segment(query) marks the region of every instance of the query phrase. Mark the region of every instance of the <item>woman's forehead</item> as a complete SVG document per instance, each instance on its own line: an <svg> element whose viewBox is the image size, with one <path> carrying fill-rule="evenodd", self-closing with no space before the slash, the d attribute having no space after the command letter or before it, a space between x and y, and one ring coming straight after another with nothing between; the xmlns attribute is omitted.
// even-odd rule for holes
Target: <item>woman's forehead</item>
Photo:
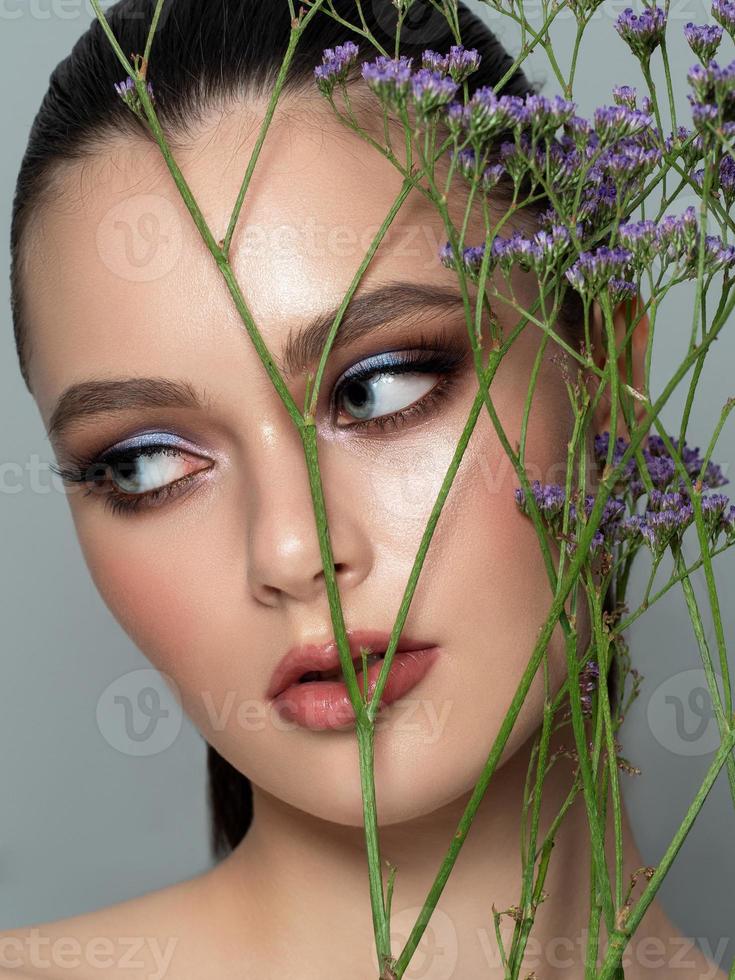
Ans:
<svg viewBox="0 0 735 980"><path fill-rule="evenodd" d="M195 356L198 342L211 343L215 330L240 334L245 329L219 270L201 237L156 146L143 148L116 140L107 156L66 170L61 196L42 212L27 269L28 322L32 324L31 371L37 396L51 402L70 374L115 373L124 361L126 369L136 370L135 359L185 354L187 345ZM247 304L267 345L276 352L290 329L339 303L402 186L402 176L388 160L337 121L328 109L296 120L290 115L274 119L251 180L232 243L231 264ZM224 237L258 128L231 113L175 156L215 238ZM441 265L437 254L447 238L440 214L414 189L401 206L363 278L363 288L390 280L455 283L455 274Z"/></svg>

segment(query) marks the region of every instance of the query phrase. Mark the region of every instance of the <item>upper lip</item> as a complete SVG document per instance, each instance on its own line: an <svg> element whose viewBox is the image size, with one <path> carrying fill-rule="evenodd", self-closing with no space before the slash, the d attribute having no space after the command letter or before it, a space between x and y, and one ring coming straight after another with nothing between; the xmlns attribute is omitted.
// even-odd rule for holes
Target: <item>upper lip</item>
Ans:
<svg viewBox="0 0 735 980"><path fill-rule="evenodd" d="M305 673L311 671L328 671L340 667L339 651L336 642L333 640L324 644L305 643L292 647L277 664L271 677L266 697L272 699L298 680ZM383 653L387 650L391 633L378 630L353 630L347 629L347 636L352 659L360 661L360 646L369 646L372 653ZM403 634L396 645L396 652L413 651L431 648L437 644L417 640Z"/></svg>

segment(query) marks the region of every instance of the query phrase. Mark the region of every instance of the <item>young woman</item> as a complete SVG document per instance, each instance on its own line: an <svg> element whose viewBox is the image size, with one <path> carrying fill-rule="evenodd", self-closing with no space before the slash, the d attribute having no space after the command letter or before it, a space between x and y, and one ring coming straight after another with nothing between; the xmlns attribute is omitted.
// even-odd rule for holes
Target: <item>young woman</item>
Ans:
<svg viewBox="0 0 735 980"><path fill-rule="evenodd" d="M116 619L179 693L184 707L208 743L214 867L206 873L89 914L36 925L47 945L33 946L31 927L1 934L4 976L338 979L376 977L355 730L344 704L324 708L323 680L279 707L274 695L299 673L338 665L302 445L158 150L143 126L117 95L120 65L96 21L56 70L34 125L18 181L12 229L14 322L21 368L67 480L72 517L94 582ZM466 805L547 614L550 592L533 527L514 502L516 479L488 415L483 411L438 525L404 629L392 687L375 725L375 774L382 856L397 867L391 922L394 953L402 948ZM446 237L439 214L413 190L370 265L341 325L321 384L317 417L320 460L336 573L351 643L384 652L419 541L478 387L455 275L437 259ZM324 48L358 38L335 18L319 12L302 38L252 179L232 245L232 266L263 338L299 406L337 308L363 255L401 186L398 170L336 119L313 79ZM166 137L215 237L223 237L286 45L290 18L286 1L178 0L166 7L153 48L149 75ZM542 711L543 681L540 669L407 977L467 979L503 976L491 914L517 903L520 883L519 832L523 782ZM589 841L583 799L578 796L558 834L523 976L582 978L588 925ZM572 421L562 362L551 343L542 366L529 428L526 463L544 483L561 478ZM724 977L653 902L625 955L626 977ZM525 329L493 380L494 403L511 442L517 437L540 330ZM512 61L482 21L459 5L462 42L482 56L469 88L496 84ZM425 19L406 22L401 52L418 60L426 47L445 53L454 41L442 16L415 0ZM142 52L153 4L126 0L106 12L124 52ZM541 824L546 827L568 793L573 762L562 754L546 779ZM384 123L373 95L355 79L352 100L364 128L382 140ZM364 11L373 34L388 47L396 13L389 0L376 0ZM553 691L566 677L562 634L558 626L548 653ZM571 341L581 342L579 310L571 297L558 325ZM626 823L626 876L644 864ZM498 324L508 331L517 319L510 305L497 304ZM634 368L640 382L646 323L640 321ZM523 95L531 86L517 70L503 91ZM350 23L360 23L353 0L332 8ZM609 426L609 402L601 401L595 422L599 433ZM516 294L530 305L533 284L519 274ZM500 183L491 200L501 214L508 190ZM561 729L551 748L573 743L570 729ZM480 218L471 223L467 242L480 241ZM458 189L449 203L456 221L463 203ZM506 914L501 931L507 942L514 920Z"/></svg>

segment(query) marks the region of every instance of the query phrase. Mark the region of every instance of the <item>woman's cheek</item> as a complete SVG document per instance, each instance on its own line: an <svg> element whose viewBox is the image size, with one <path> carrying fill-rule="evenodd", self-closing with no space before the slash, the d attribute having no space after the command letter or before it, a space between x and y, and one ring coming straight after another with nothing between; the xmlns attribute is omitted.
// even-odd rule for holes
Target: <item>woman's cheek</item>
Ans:
<svg viewBox="0 0 735 980"><path fill-rule="evenodd" d="M142 520L135 527L136 516L129 519L105 516L98 519L76 514L75 522L83 556L99 594L116 620L138 648L155 667L169 674L182 689L182 696L201 699L205 686L222 676L215 662L218 656L229 653L226 633L228 620L227 575L215 576L204 552L204 540L189 540L184 529L181 536L186 546L174 546L168 533L156 534L151 522Z"/></svg>

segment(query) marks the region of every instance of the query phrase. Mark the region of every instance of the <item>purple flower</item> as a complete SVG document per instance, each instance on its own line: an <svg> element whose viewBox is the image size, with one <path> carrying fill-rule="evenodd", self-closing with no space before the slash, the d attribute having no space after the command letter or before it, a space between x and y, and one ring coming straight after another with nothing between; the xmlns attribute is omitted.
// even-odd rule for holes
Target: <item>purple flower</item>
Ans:
<svg viewBox="0 0 735 980"><path fill-rule="evenodd" d="M565 501L565 491L559 484L541 484L539 480L534 480L531 484L532 494L541 514L549 521L562 514ZM515 500L524 513L529 514L528 506L525 497L525 493L522 487L515 489Z"/></svg>
<svg viewBox="0 0 735 980"><path fill-rule="evenodd" d="M470 246L463 249L462 262L463 267L473 281L476 281L485 253L485 243L477 246ZM455 253L449 241L440 250L439 254L440 262L445 266L453 269L457 268ZM491 250L488 265L488 271L494 267L494 256Z"/></svg>
<svg viewBox="0 0 735 980"><path fill-rule="evenodd" d="M565 273L568 280L575 289L584 295L591 296L606 288L611 278L624 279L633 254L629 250L619 246L612 248L601 246L594 251L585 251L580 254L578 260Z"/></svg>
<svg viewBox="0 0 735 980"><path fill-rule="evenodd" d="M612 277L608 283L608 292L611 304L614 306L622 302L627 299L633 299L637 294L637 287L635 282L619 278Z"/></svg>
<svg viewBox="0 0 735 980"><path fill-rule="evenodd" d="M696 124L700 120L704 123L717 120L718 112L712 113L711 108L716 108L728 114L732 111L735 91L735 60L723 68L714 60L710 60L705 66L698 64L690 68L687 74L687 79L692 87L694 95L689 95ZM710 111L703 110L700 106L710 106Z"/></svg>
<svg viewBox="0 0 735 980"><path fill-rule="evenodd" d="M653 554L658 555L676 540L680 539L684 531L693 520L693 510L692 505L687 503L677 508L668 509L656 512L647 511L641 529L644 541L648 544Z"/></svg>
<svg viewBox="0 0 735 980"><path fill-rule="evenodd" d="M712 15L731 36L735 36L735 4L730 0L712 0Z"/></svg>
<svg viewBox="0 0 735 980"><path fill-rule="evenodd" d="M729 153L725 153L722 158L719 170L719 184L722 191L726 206L730 208L735 201L735 161Z"/></svg>
<svg viewBox="0 0 735 980"><path fill-rule="evenodd" d="M638 140L625 138L617 141L615 145L603 150L596 163L590 170L590 177L597 180L607 177L615 184L626 189L629 193L635 190L636 185L658 165L663 157L659 147L644 148Z"/></svg>
<svg viewBox="0 0 735 980"><path fill-rule="evenodd" d="M574 103L557 96L551 99L533 93L526 96L525 105L526 122L534 134L541 136L553 135L556 130L574 115L576 107Z"/></svg>
<svg viewBox="0 0 735 980"><path fill-rule="evenodd" d="M545 147L537 147L536 160L538 169L542 172L548 172L548 181L554 188L557 196L570 188L576 191L579 177L579 173L584 161L581 153L576 149L567 149L559 142L552 142Z"/></svg>
<svg viewBox="0 0 735 980"><path fill-rule="evenodd" d="M724 244L722 240L719 236L705 235L704 250L705 255L704 262L706 271L711 273L723 269L731 269L735 264L735 246ZM693 259L692 275L696 275L697 271L696 264Z"/></svg>
<svg viewBox="0 0 735 980"><path fill-rule="evenodd" d="M597 527L589 545L590 556L603 549L611 552L617 542L627 542L633 548L645 543L656 556L681 536L694 519L694 508L684 480L680 478L673 458L669 455L664 440L656 434L650 434L641 454L653 486L643 513L625 513L647 491L639 475L637 458L630 456L604 506ZM569 503L569 532L562 535L562 519L565 502L564 489L556 484L543 485L534 480L531 487L543 520L551 533L566 542L567 549L573 552L579 544L574 528L581 526L574 501ZM721 533L726 534L728 542L735 542L735 507L723 493L701 495L702 517L709 540L714 544ZM675 437L670 442L691 479L698 475L703 463L698 447L679 446ZM610 444L610 432L605 432L594 436L594 456L600 471L604 467ZM709 462L698 490L713 488L727 482L717 465ZM612 466L617 469L630 443L618 436L613 447ZM597 499L592 494L585 494L581 527L588 521ZM522 488L515 488L515 499L522 511L528 515L528 508Z"/></svg>
<svg viewBox="0 0 735 980"><path fill-rule="evenodd" d="M479 67L481 56L476 49L467 49L462 45L452 45L448 54L442 55L430 49L425 49L422 53L422 67L435 71L450 75L453 81L460 84L473 72Z"/></svg>
<svg viewBox="0 0 735 980"><path fill-rule="evenodd" d="M603 178L600 183L592 186L586 186L583 190L582 199L579 210L579 217L583 219L585 227L585 231L591 233L595 227L605 225L614 213L617 206L618 195L616 186L611 180Z"/></svg>
<svg viewBox="0 0 735 980"><path fill-rule="evenodd" d="M526 271L534 270L540 278L546 277L553 269L556 263L569 245L570 237L568 229L562 225L555 225L549 230L538 230L531 239L517 232L507 239L497 235L493 242L493 253L501 270L508 272L516 264Z"/></svg>
<svg viewBox="0 0 735 980"><path fill-rule="evenodd" d="M647 61L651 54L664 38L666 23L666 12L661 8L654 6L645 8L640 15L636 15L632 8L628 7L619 15L615 23L615 28L631 49L634 54L642 61Z"/></svg>
<svg viewBox="0 0 735 980"><path fill-rule="evenodd" d="M650 115L639 110L631 108L627 105L599 106L594 113L594 127L601 141L609 142L632 136L651 126L652 120Z"/></svg>
<svg viewBox="0 0 735 980"><path fill-rule="evenodd" d="M538 266L543 259L543 251L539 245L524 236L520 232L516 232L508 240L496 235L493 244L494 253L497 258L499 267L504 271L509 271L514 264L518 264L521 268L527 271Z"/></svg>
<svg viewBox="0 0 735 980"><path fill-rule="evenodd" d="M693 122L696 128L706 133L709 125L717 122L719 114L716 106L696 100L692 96L688 96L691 105Z"/></svg>
<svg viewBox="0 0 735 980"><path fill-rule="evenodd" d="M613 87L613 99L615 104L621 106L626 106L634 111L637 107L637 93L635 88L627 85L622 85Z"/></svg>
<svg viewBox="0 0 735 980"><path fill-rule="evenodd" d="M449 52L447 70L452 79L457 83L460 84L479 67L481 56L476 49L465 49L463 45L452 45Z"/></svg>
<svg viewBox="0 0 735 980"><path fill-rule="evenodd" d="M706 25L698 26L689 21L684 28L685 37L692 50L700 59L704 63L709 62L713 57L720 43L723 32L722 27L715 25Z"/></svg>
<svg viewBox="0 0 735 980"><path fill-rule="evenodd" d="M447 121L450 129L464 129L471 140L478 141L487 139L499 132L508 128L509 120L504 102L496 96L491 86L480 86L473 94L467 105L457 102L451 104L447 110Z"/></svg>
<svg viewBox="0 0 735 980"><path fill-rule="evenodd" d="M653 258L658 252L659 242L657 236L657 223L651 220L640 220L642 221L620 224L618 231L621 244L632 252L631 262L638 268L642 268L650 264Z"/></svg>
<svg viewBox="0 0 735 980"><path fill-rule="evenodd" d="M469 147L461 150L455 154L453 149L449 150L450 159L456 159L456 165L457 169L463 176L469 180L475 179L477 165L477 158L473 148Z"/></svg>
<svg viewBox="0 0 735 980"><path fill-rule="evenodd" d="M138 94L134 79L129 75L125 80L119 83L115 83L114 86L117 93L123 101L141 120L146 121L146 119L141 101ZM152 86L149 81L146 87L150 99L154 100L154 94Z"/></svg>
<svg viewBox="0 0 735 980"><path fill-rule="evenodd" d="M422 53L422 67L427 68L433 71L439 71L446 74L448 66L448 56L439 54L431 49L425 49Z"/></svg>
<svg viewBox="0 0 735 980"><path fill-rule="evenodd" d="M482 186L484 191L488 192L495 187L506 172L505 167L499 163L487 166L483 172L482 179Z"/></svg>
<svg viewBox="0 0 735 980"><path fill-rule="evenodd" d="M575 146L580 149L585 149L599 138L593 131L589 120L576 115L569 118L564 125L564 132L572 141Z"/></svg>
<svg viewBox="0 0 735 980"><path fill-rule="evenodd" d="M402 56L392 59L379 54L373 62L363 62L362 67L362 76L368 86L378 97L386 107L393 107L405 105L405 100L409 90L411 79L411 69L412 57Z"/></svg>
<svg viewBox="0 0 735 980"><path fill-rule="evenodd" d="M418 119L423 121L440 106L449 102L454 96L458 87L457 83L450 78L440 72L425 68L421 68L415 72L411 80L411 92Z"/></svg>
<svg viewBox="0 0 735 980"><path fill-rule="evenodd" d="M518 185L530 168L531 164L529 157L531 150L530 140L526 134L522 134L519 140L515 142L505 142L501 144L500 153L503 166L513 180L514 184Z"/></svg>
<svg viewBox="0 0 735 980"><path fill-rule="evenodd" d="M691 205L679 216L666 216L658 223L657 236L659 245L662 250L667 250L672 258L676 258L680 252L687 251L694 247L698 234L698 223L695 208Z"/></svg>
<svg viewBox="0 0 735 980"><path fill-rule="evenodd" d="M338 45L333 48L325 48L322 55L322 65L314 67L314 77L320 90L326 97L330 97L335 84L339 81L344 81L350 67L356 60L359 50L357 44L347 40L344 44Z"/></svg>
<svg viewBox="0 0 735 980"><path fill-rule="evenodd" d="M132 76L128 76L123 82L115 83L115 89L120 97L124 99L130 93L135 91L135 84Z"/></svg>

